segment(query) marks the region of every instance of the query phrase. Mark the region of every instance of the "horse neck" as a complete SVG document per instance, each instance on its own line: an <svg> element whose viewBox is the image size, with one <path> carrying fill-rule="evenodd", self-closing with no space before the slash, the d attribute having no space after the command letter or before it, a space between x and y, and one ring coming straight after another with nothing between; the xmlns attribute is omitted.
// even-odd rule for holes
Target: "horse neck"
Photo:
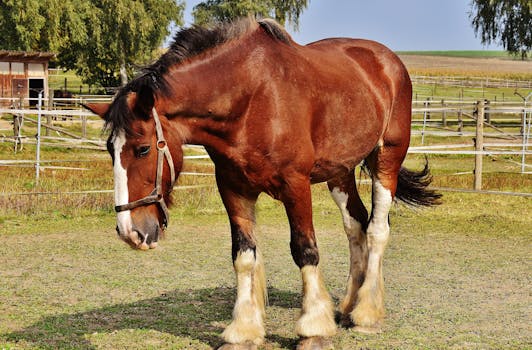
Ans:
<svg viewBox="0 0 532 350"><path fill-rule="evenodd" d="M166 79L170 83L171 97L159 100L167 114L185 136L186 142L216 148L220 142L229 141L228 137L234 130L240 119L246 110L255 90L260 86L265 78L263 74L259 77L253 67L261 64L257 61L264 57L264 51L261 46L261 41L249 36L244 39L236 39L240 42L231 42L225 45L211 56L193 60L170 70Z"/></svg>

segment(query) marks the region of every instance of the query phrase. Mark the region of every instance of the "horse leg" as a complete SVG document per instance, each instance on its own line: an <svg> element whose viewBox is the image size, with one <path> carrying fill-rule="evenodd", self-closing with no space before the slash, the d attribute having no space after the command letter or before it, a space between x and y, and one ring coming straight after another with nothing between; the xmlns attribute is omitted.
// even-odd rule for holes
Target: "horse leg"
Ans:
<svg viewBox="0 0 532 350"><path fill-rule="evenodd" d="M254 231L254 213L257 196L244 197L224 187L219 185L220 192L230 220L232 241L232 258L237 280L237 295L233 313L233 319L229 326L224 330L222 336L227 344L220 349L253 349L263 341L265 334L263 321L267 296L264 268L261 256L256 246Z"/></svg>
<svg viewBox="0 0 532 350"><path fill-rule="evenodd" d="M296 325L296 333L303 338L299 345L298 349L323 349L330 345L325 338L336 334L336 326L333 313L333 305L325 286L318 268L319 254L312 222L312 212L310 182L308 177L299 176L292 176L282 190L281 199L285 207L290 224L291 234L290 248L295 263L300 268L303 284L303 297L301 314Z"/></svg>
<svg viewBox="0 0 532 350"><path fill-rule="evenodd" d="M368 257L366 274L364 282L358 291L357 302L351 316L352 320L359 331L366 332L374 332L379 331L385 314L384 303L384 281L382 271L383 254L388 241L390 232L389 219L389 213L397 186L398 173L406 152L406 148L390 146L380 146L366 160L372 176L372 210L370 219L367 229L367 241Z"/></svg>
<svg viewBox="0 0 532 350"><path fill-rule="evenodd" d="M366 234L368 214L357 192L354 172L350 172L344 176L330 181L329 180L328 185L330 192L342 215L344 228L349 242L350 258L350 268L347 286L346 294L338 308L340 319L340 323L345 326L351 326L352 322L350 315L354 308L358 290L364 281L367 267L367 261L368 257L367 252Z"/></svg>

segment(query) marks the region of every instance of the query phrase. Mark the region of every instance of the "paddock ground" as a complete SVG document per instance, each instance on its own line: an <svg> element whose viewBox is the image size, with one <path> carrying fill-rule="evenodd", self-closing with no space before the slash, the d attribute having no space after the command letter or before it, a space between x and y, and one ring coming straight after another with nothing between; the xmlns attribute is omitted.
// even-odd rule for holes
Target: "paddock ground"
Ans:
<svg viewBox="0 0 532 350"><path fill-rule="evenodd" d="M174 208L167 236L158 249L147 252L133 251L115 237L113 213L107 212L74 217L58 213L32 218L5 217L0 223L0 300L0 349L209 349L222 344L219 335L231 317L235 281L231 266L229 228L225 214L213 188L200 188L190 195L208 199L192 212L178 207ZM337 349L523 349L532 347L531 277L532 203L531 198L471 194L445 193L443 205L433 209L413 211L403 206L394 207L391 215L392 235L385 257L386 300L387 316L383 332L375 335L363 335L341 328L334 340ZM292 349L297 341L293 326L300 310L300 275L289 254L287 221L281 205L267 197L261 197L258 210L258 237L265 259L268 282L267 335L263 349ZM328 288L336 302L343 295L347 274L348 250L338 211L322 185L314 188L314 217L321 255L321 265Z"/></svg>

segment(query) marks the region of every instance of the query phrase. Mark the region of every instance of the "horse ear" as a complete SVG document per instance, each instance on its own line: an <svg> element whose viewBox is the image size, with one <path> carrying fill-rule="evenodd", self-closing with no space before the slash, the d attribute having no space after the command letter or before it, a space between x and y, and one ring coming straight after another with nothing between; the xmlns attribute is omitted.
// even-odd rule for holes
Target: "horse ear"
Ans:
<svg viewBox="0 0 532 350"><path fill-rule="evenodd" d="M105 119L105 115L106 115L109 109L110 105L110 103L89 103L81 105L85 108L88 109L95 114L99 115L101 118Z"/></svg>
<svg viewBox="0 0 532 350"><path fill-rule="evenodd" d="M147 117L150 115L155 102L154 94L152 88L147 86L142 86L136 94L135 98L131 101L133 105L132 107L130 104L130 108L139 112L144 116Z"/></svg>

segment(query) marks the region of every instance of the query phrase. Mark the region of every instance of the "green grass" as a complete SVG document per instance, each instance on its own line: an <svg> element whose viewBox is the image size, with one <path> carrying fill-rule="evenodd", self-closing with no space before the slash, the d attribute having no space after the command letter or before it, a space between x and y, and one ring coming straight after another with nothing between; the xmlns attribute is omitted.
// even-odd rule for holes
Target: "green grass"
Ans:
<svg viewBox="0 0 532 350"><path fill-rule="evenodd" d="M172 221L166 238L157 249L145 253L129 249L114 236L114 216L111 212L81 217L38 217L32 220L12 218L0 224L2 265L0 291L0 346L20 349L106 349L110 348L157 349L207 349L221 345L219 334L230 321L235 284L231 266L229 226L220 199L213 193L191 214L178 207L172 210ZM341 328L334 340L337 349L431 349L503 349L526 348L532 335L528 286L531 217L523 214L532 210L530 199L494 196L446 194L444 205L434 209L417 212L401 207L394 208L391 215L392 235L384 263L387 295L386 306L388 313L383 333L375 335L363 335ZM267 335L263 349L292 349L298 341L293 329L300 308L300 273L290 257L288 224L280 204L263 195L258 206L258 241L265 257L270 305L267 309ZM348 257L347 244L338 211L323 186L314 186L314 216L326 284L336 302L342 297L345 287ZM363 197L368 200L366 187Z"/></svg>
<svg viewBox="0 0 532 350"><path fill-rule="evenodd" d="M50 91L59 90L66 90L76 94L80 93L85 94L97 92L97 90L91 89L89 91L89 86L83 83L81 78L75 72L71 71L59 71L55 70L50 72L48 79L48 82Z"/></svg>

